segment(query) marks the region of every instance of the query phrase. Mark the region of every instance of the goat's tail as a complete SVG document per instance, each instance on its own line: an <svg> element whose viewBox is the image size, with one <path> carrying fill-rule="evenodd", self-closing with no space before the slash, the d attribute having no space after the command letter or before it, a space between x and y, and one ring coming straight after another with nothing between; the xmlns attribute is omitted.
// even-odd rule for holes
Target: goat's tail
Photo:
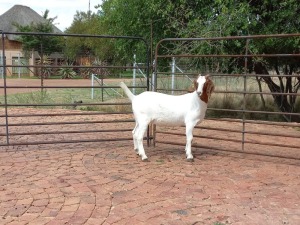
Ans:
<svg viewBox="0 0 300 225"><path fill-rule="evenodd" d="M132 100L135 96L134 95L129 89L124 82L120 82L120 86L124 91L125 93L131 101L132 101Z"/></svg>

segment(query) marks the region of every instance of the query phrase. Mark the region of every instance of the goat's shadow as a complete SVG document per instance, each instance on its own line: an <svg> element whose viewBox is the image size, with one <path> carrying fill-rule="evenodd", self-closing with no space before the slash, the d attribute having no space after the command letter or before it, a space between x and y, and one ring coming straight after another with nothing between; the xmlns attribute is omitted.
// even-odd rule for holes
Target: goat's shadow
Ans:
<svg viewBox="0 0 300 225"><path fill-rule="evenodd" d="M208 149L196 148L194 147L192 151L193 156L197 161L198 159L203 160L207 157L219 156L220 157L227 157L235 159L243 159L264 162L270 162L280 164L291 165L296 166L300 166L300 159L295 159L283 158L279 156L274 156L260 155L253 153L250 154L248 153L229 152L225 150L224 151ZM185 152L184 147L175 146L169 145L160 145L155 147L151 146L146 148L146 152L148 156L150 161L153 160L163 160L167 161L182 160L185 156Z"/></svg>

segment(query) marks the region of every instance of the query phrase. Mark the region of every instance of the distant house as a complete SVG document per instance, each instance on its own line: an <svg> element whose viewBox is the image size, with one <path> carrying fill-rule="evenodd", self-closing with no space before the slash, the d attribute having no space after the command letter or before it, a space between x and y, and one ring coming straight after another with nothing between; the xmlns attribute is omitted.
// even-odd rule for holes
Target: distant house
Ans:
<svg viewBox="0 0 300 225"><path fill-rule="evenodd" d="M44 18L29 7L21 5L15 5L10 9L0 16L0 31L9 32L16 32L17 28L13 24L18 24L23 26L28 25L35 23L46 22L46 19ZM39 57L37 52L32 52L30 58L25 58L22 52L22 43L18 41L18 36L9 34L5 36L4 41L5 47L5 51L6 65L34 65L35 61ZM33 70L28 68L12 67L7 67L7 76L14 75L33 75ZM0 41L0 47L1 51L0 56L0 61L1 59L0 66L2 63L2 38ZM61 33L63 32L53 25L54 33Z"/></svg>

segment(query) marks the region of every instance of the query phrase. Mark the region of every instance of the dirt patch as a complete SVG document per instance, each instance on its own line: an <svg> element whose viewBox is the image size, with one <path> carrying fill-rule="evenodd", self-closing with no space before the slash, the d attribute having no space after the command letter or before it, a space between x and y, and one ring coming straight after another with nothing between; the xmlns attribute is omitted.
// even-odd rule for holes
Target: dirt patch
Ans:
<svg viewBox="0 0 300 225"><path fill-rule="evenodd" d="M41 80L37 79L7 79L6 81L6 85L9 86L13 86L17 88L7 88L7 94L25 93L35 91L41 90ZM44 79L43 81L43 85L44 87L51 86L63 86L68 87L81 86L85 86L90 87L91 85L91 80L87 79L72 79L68 80L62 79L57 80L55 79ZM115 84L121 81L124 81L124 79L105 79L105 83L110 84L114 83ZM4 86L4 81L2 78L0 81L0 86ZM4 95L4 89L0 88L0 95ZM25 87L30 87L28 86L35 86L38 88L27 88Z"/></svg>

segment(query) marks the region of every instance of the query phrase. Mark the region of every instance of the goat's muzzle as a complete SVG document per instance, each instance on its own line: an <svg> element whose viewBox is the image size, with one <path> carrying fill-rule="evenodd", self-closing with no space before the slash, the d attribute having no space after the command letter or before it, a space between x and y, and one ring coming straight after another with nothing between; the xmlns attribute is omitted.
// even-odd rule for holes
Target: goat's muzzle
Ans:
<svg viewBox="0 0 300 225"><path fill-rule="evenodd" d="M200 97L202 94L201 90L200 92L196 91L198 96Z"/></svg>

